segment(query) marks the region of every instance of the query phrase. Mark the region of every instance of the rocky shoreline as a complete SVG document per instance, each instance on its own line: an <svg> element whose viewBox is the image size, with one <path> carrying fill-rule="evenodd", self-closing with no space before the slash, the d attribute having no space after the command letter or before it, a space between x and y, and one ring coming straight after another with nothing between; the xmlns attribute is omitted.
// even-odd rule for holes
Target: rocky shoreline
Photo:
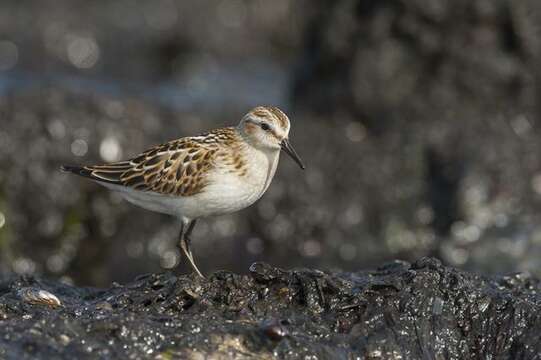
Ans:
<svg viewBox="0 0 541 360"><path fill-rule="evenodd" d="M448 267L431 258L423 258L412 264L399 261L389 263L373 271L330 273L307 269L285 271L263 263L253 263L247 276L217 271L206 279L169 273L144 275L125 285L114 284L108 289L81 288L32 277L8 277L0 282L0 357L11 359L89 358L226 359L271 358L290 359L350 359L357 358L380 359L461 359L472 358L533 359L541 356L541 345L537 339L541 329L541 283L525 273L489 278Z"/></svg>

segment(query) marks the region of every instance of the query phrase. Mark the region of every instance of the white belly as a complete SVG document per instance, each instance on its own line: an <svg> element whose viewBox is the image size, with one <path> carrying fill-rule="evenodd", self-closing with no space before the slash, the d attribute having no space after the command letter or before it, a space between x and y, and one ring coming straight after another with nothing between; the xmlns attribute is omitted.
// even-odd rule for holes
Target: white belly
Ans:
<svg viewBox="0 0 541 360"><path fill-rule="evenodd" d="M212 183L203 193L196 195L198 198L198 206L201 212L201 216L208 216L235 212L251 205L263 195L264 191L264 187L239 180L238 176L229 174L219 178L219 181Z"/></svg>

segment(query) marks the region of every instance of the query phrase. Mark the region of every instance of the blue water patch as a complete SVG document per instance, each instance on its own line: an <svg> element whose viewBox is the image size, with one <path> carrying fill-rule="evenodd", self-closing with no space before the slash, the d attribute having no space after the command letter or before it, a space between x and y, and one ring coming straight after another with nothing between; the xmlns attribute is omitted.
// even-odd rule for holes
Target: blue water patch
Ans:
<svg viewBox="0 0 541 360"><path fill-rule="evenodd" d="M285 68L273 63L261 61L255 61L248 63L223 64L208 66L201 66L195 71L173 79L154 83L149 83L142 81L115 81L110 78L82 76L64 73L43 74L20 71L11 71L0 74L0 95L5 95L13 91L18 91L30 88L57 87L64 88L74 92L93 93L112 96L133 96L159 103L178 110L194 110L204 108L209 111L216 110L226 107L250 107L259 104L274 104L287 108L289 96L289 81Z"/></svg>

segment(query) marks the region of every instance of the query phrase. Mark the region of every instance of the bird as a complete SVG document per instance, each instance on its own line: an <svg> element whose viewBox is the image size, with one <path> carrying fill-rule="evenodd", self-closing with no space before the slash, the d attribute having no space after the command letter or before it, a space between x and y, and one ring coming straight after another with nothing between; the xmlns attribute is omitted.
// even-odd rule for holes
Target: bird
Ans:
<svg viewBox="0 0 541 360"><path fill-rule="evenodd" d="M195 262L191 247L191 235L198 219L235 212L248 207L261 198L273 180L282 150L288 155L304 170L305 165L289 141L290 121L287 115L276 106L257 106L243 116L237 126L219 128L196 136L184 137L157 145L128 160L98 165L75 166L71 165L61 165L61 171L75 174L91 180L119 194L129 202L148 210L171 215L179 219L181 224L177 245L186 258L192 270L200 277L204 277Z"/></svg>

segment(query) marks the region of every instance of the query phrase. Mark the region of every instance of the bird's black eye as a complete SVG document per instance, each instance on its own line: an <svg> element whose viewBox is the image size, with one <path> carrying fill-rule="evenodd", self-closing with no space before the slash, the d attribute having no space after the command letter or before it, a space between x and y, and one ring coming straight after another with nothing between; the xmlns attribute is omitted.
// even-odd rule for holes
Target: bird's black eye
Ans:
<svg viewBox="0 0 541 360"><path fill-rule="evenodd" d="M270 130L270 126L266 123L264 123L264 122L260 124L260 126L264 131L268 131Z"/></svg>

